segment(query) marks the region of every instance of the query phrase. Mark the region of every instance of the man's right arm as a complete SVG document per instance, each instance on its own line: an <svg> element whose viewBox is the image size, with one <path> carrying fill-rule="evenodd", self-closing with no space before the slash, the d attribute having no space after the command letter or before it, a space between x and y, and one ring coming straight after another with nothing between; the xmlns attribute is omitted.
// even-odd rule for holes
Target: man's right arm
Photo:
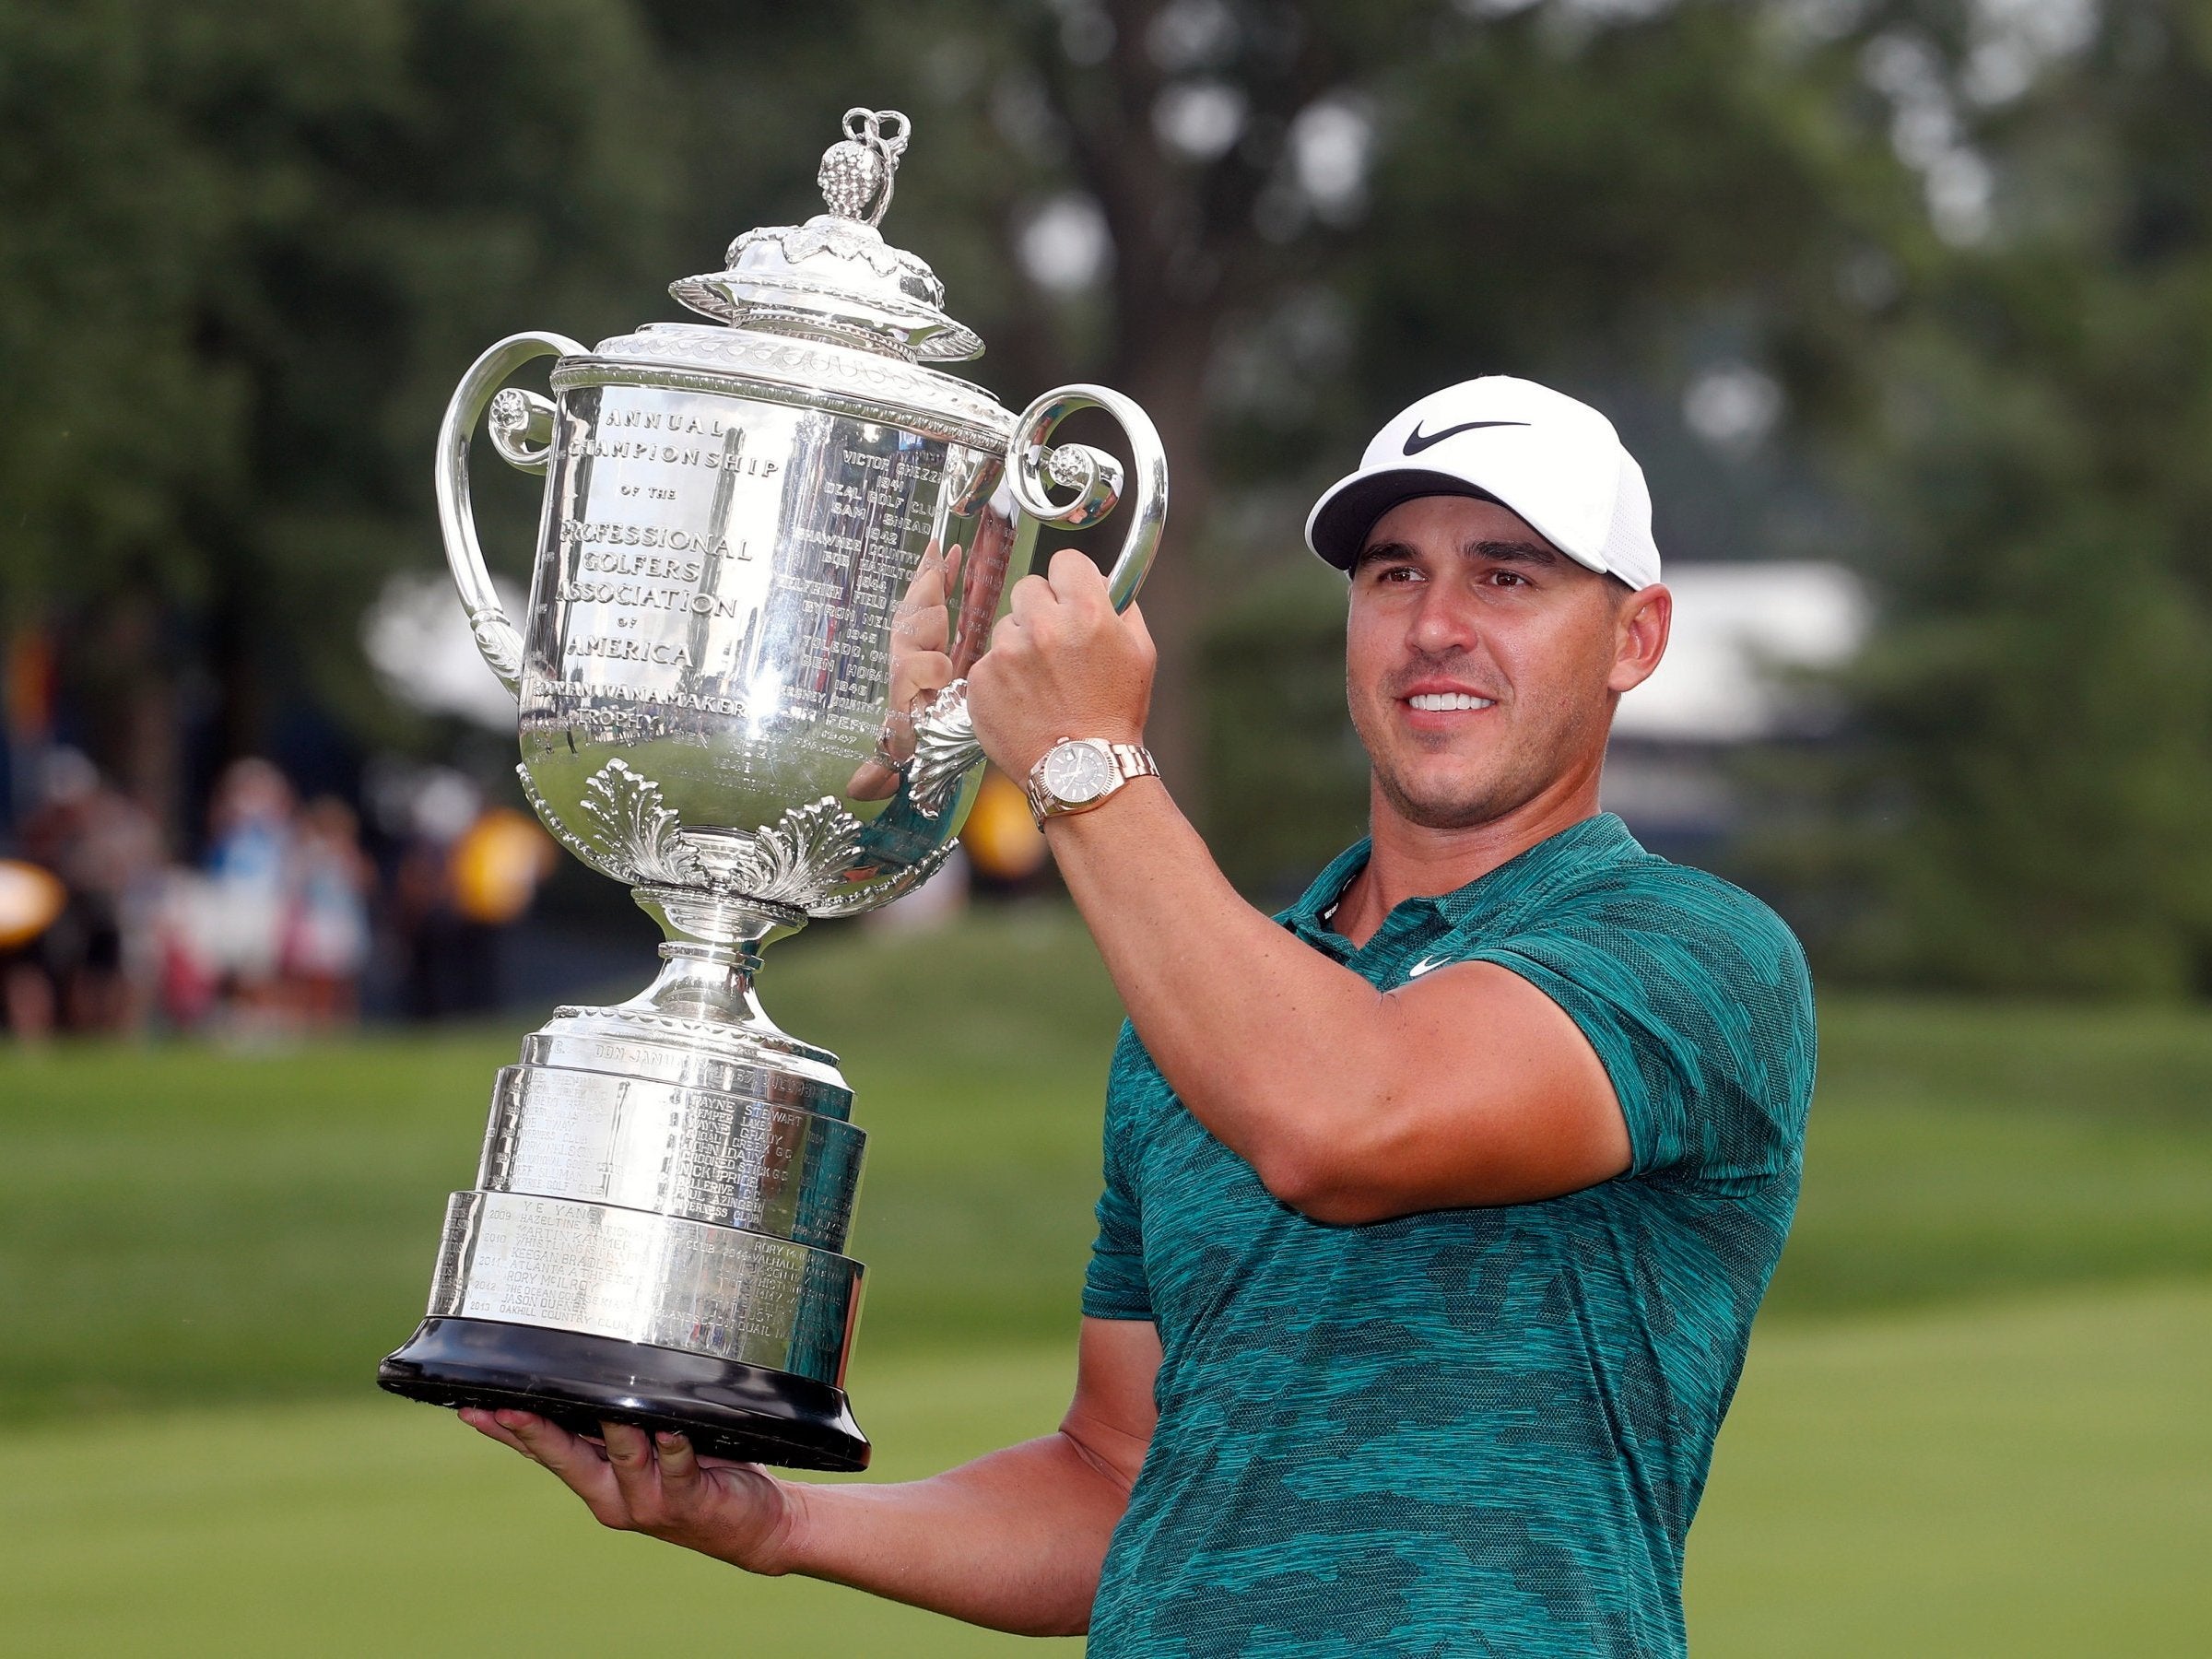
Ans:
<svg viewBox="0 0 2212 1659"><path fill-rule="evenodd" d="M1085 1631L1106 1548L1142 1461L1156 1418L1152 1392L1161 1353L1156 1330L1149 1322L1084 1319L1075 1396L1057 1433L999 1451L927 1480L896 1485L805 1484L779 1479L753 1465L696 1456L681 1436L654 1436L627 1425L606 1424L605 1449L528 1413L466 1411L465 1421L543 1465L570 1486L605 1525L643 1532L759 1573L795 1573L836 1582L980 1625L1028 1635L1076 1634Z"/></svg>

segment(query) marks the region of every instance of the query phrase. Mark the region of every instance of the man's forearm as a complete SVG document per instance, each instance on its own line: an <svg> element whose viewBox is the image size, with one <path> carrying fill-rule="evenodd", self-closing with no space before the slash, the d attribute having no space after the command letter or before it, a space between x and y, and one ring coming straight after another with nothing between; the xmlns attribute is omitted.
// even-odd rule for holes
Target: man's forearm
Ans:
<svg viewBox="0 0 2212 1659"><path fill-rule="evenodd" d="M1051 820L1052 845L1065 881L1089 927L1131 1018L1169 1082L1208 1129L1267 1176L1271 1164L1298 1157L1295 1142L1312 1141L1347 1151L1341 1137L1375 1116L1364 1102L1385 1080L1388 1038L1382 998L1367 982L1308 947L1245 902L1224 877L1199 837L1159 782L1134 783L1100 811Z"/></svg>
<svg viewBox="0 0 2212 1659"><path fill-rule="evenodd" d="M788 1571L831 1581L986 1627L1031 1635L1079 1634L1085 1630L1108 1542L1126 1503L1127 1487L1065 1433L1008 1447L928 1480L895 1485L783 1483L794 1510L784 1564Z"/></svg>

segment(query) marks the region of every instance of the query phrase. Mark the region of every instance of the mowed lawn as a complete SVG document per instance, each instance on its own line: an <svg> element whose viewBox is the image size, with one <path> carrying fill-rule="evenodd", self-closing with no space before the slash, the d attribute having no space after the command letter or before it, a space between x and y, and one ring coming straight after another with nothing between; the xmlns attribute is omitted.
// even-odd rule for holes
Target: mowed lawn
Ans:
<svg viewBox="0 0 2212 1659"><path fill-rule="evenodd" d="M0 1618L8 1652L112 1653L632 1652L666 1640L766 1655L985 1653L1002 1640L811 1583L753 1582L678 1552L601 1533L544 1477L434 1412L374 1394L373 1363L418 1317L445 1192L471 1179L492 1069L513 1058L514 1029L247 1054L183 1047L0 1054L0 1471L9 1499ZM2212 1625L2212 1018L2194 1013L2005 1008L1835 998L1824 1005L1822 1072L1803 1210L1723 1444L1689 1565L1692 1643L1712 1653L2198 1653ZM887 1477L922 1472L1052 1424L1067 1389L1067 1347L1096 1183L1098 1098L1118 1009L1075 926L1061 913L1000 912L925 939L828 927L774 952L762 992L782 1024L840 1051L873 1137L854 1247L871 1274L852 1389Z"/></svg>

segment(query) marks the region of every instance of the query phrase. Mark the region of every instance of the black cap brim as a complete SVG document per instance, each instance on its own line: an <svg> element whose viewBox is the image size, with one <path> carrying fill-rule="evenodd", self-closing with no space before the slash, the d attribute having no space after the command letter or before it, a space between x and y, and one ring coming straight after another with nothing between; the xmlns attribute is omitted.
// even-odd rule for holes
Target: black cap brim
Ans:
<svg viewBox="0 0 2212 1659"><path fill-rule="evenodd" d="M1324 497L1313 512L1308 528L1309 546L1323 560L1347 571L1359 557L1374 524L1396 505L1419 497L1443 495L1495 501L1500 499L1452 474L1429 469L1405 468L1347 477Z"/></svg>

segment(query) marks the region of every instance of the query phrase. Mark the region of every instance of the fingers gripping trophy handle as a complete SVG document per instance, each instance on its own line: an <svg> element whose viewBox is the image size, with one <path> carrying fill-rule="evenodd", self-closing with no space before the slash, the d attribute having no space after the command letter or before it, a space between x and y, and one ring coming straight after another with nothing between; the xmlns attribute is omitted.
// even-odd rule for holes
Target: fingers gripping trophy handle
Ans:
<svg viewBox="0 0 2212 1659"><path fill-rule="evenodd" d="M1020 511L1043 523L1080 529L1112 512L1133 480L1132 520L1106 583L1115 609L1124 611L1135 599L1153 559L1165 522L1168 498L1167 459L1155 426L1137 403L1103 386L1077 383L1060 387L1037 399L1019 418L1008 453L1007 485ZM935 818L958 794L960 779L983 752L974 735L964 678L948 686L915 717L916 749L906 776L912 800L924 818ZM1051 432L1068 416L1087 408L1101 408L1120 422L1132 450L1133 467L1128 475L1113 456L1083 445L1047 446ZM1055 502L1049 492L1052 486L1075 489L1073 500Z"/></svg>
<svg viewBox="0 0 2212 1659"><path fill-rule="evenodd" d="M493 442L504 459L524 471L544 472L550 452L550 404L532 394L501 390L501 382L522 365L540 356L584 355L587 348L579 342L550 333L526 332L505 337L486 350L464 375L447 406L439 432L435 476L437 502L447 560L477 646L488 665L511 692L519 695L523 650L522 637L505 613L487 569L474 523L469 483L469 446L477 423L490 406Z"/></svg>

